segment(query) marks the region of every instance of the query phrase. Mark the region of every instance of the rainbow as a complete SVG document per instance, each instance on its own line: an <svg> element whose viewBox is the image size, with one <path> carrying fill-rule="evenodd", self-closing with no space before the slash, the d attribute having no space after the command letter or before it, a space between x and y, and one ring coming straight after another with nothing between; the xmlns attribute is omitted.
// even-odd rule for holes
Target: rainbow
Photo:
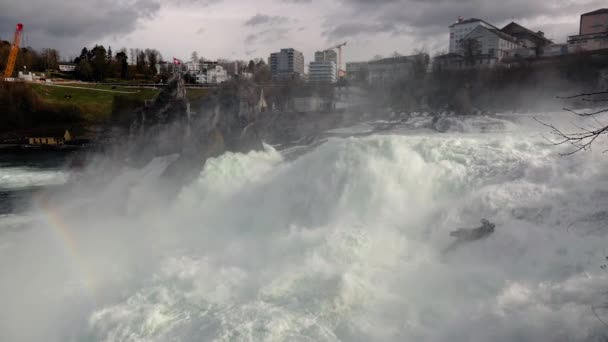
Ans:
<svg viewBox="0 0 608 342"><path fill-rule="evenodd" d="M40 195L35 198L34 202L40 211L51 230L52 234L61 245L61 249L66 252L66 259L74 268L81 279L85 289L93 300L95 299L97 290L96 286L97 282L90 267L87 266L79 248L78 241L72 230L64 220L59 210L53 206L49 199L42 195Z"/></svg>

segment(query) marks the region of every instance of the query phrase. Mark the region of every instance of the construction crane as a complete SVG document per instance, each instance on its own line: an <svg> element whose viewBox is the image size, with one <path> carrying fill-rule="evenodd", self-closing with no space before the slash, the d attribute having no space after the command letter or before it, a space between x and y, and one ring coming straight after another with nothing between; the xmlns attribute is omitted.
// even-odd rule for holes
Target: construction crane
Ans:
<svg viewBox="0 0 608 342"><path fill-rule="evenodd" d="M12 77L19 49L21 35L23 28L23 24L19 23L18 22L14 36L14 40L9 54L8 60L4 74L4 78L8 78Z"/></svg>
<svg viewBox="0 0 608 342"><path fill-rule="evenodd" d="M340 73L342 64L342 47L346 46L348 42L344 42L344 43L336 45L336 46L327 49L324 51L329 51L333 50L338 49L338 62L337 69L336 73L338 78L340 77Z"/></svg>

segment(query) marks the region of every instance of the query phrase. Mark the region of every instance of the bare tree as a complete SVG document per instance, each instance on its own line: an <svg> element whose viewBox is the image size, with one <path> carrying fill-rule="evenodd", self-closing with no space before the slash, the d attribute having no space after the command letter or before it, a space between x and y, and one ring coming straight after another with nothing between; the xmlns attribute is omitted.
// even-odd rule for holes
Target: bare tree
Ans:
<svg viewBox="0 0 608 342"><path fill-rule="evenodd" d="M578 152L590 150L593 143L601 136L608 134L608 124L600 122L596 116L604 113L608 113L608 108L597 109L590 111L579 111L566 108L563 109L579 117L590 117L594 119L595 124L584 127L577 126L578 130L574 132L566 132L556 127L555 125L546 123L536 119L541 124L551 129L550 133L557 139L555 140L548 139L554 144L557 145L571 144L574 148L574 150L561 155L571 155ZM586 102L595 103L608 102L608 98L606 98L608 91L585 93L567 97L557 97L560 99L579 99Z"/></svg>
<svg viewBox="0 0 608 342"><path fill-rule="evenodd" d="M464 60L467 65L472 66L477 62L477 60L481 54L481 45L478 39L472 38L468 38L464 40L463 39L462 44Z"/></svg>

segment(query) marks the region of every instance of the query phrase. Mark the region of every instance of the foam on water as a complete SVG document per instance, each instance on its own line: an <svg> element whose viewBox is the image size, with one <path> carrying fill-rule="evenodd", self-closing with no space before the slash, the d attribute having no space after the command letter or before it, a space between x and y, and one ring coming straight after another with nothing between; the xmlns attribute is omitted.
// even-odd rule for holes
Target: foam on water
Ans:
<svg viewBox="0 0 608 342"><path fill-rule="evenodd" d="M68 178L68 174L62 171L40 169L24 167L0 167L0 190L11 190L23 188L52 185L57 185L64 184Z"/></svg>
<svg viewBox="0 0 608 342"><path fill-rule="evenodd" d="M247 154L226 154L209 162L197 180L184 188L170 207L161 210L150 197L162 195L151 190L150 175L159 175L167 164L156 161L138 177L129 171L129 191L120 192L130 204L128 214L98 218L66 217L66 226L73 230L81 265L96 277L91 295L77 281L83 276L56 254L61 245L33 243L31 239L48 237L48 225L42 220L0 250L0 274L11 281L0 285L0 299L6 299L13 315L0 318L0 335L10 340L32 340L41 335L47 340L150 341L592 341L606 337L605 328L595 316L608 317L602 309L607 275L600 268L606 253L605 219L608 200L608 162L602 153L585 153L562 159L558 150L537 134L521 131L498 134L381 135L362 138L333 139L295 160L286 160L273 149ZM447 254L442 253L450 243L449 231L459 227L476 225L484 217L497 224L496 232L486 240L463 246ZM31 271L51 268L54 274L34 276L46 286L18 287ZM18 296L26 296L41 313L19 308ZM32 331L22 332L28 320L45 321ZM114 184L127 184L123 175L115 179ZM35 256L23 254L34 249Z"/></svg>

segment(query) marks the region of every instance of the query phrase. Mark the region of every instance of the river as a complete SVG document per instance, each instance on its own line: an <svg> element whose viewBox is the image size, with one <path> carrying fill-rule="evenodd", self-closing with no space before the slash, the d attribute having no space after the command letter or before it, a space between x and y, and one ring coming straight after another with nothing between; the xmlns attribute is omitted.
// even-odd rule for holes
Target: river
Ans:
<svg viewBox="0 0 608 342"><path fill-rule="evenodd" d="M175 156L158 158L140 170L117 165L108 171L99 164L99 176L86 184L70 183L70 174L57 164L36 165L13 158L0 160L0 194L4 209L0 216L0 341L585 341L597 341L607 339L606 287L608 275L601 267L607 258L608 186L608 143L599 140L593 151L563 157L569 146L555 146L546 141L547 131L532 118L569 125L571 118L557 112L454 120L443 135L423 128L424 117L375 133L359 125L310 148L279 152L268 146L265 151L246 154L229 153L209 161L198 179L182 188L176 198L166 198L158 179ZM486 239L466 244L444 253L452 241L449 232L460 227L475 227L484 218L496 224L496 231ZM58 191L43 195L35 191L14 201L20 191L36 187L55 186L69 182Z"/></svg>

